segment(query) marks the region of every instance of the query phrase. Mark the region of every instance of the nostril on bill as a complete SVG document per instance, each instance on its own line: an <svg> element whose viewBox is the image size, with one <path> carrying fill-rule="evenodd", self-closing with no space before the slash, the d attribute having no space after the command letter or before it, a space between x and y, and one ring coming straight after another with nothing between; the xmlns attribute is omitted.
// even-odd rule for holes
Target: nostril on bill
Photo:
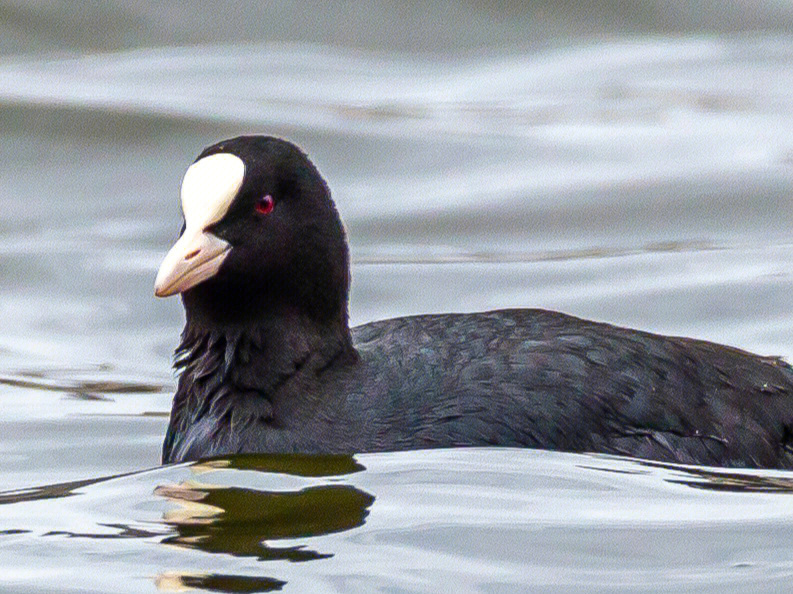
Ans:
<svg viewBox="0 0 793 594"><path fill-rule="evenodd" d="M197 249L187 254L184 259L187 260L189 260L193 258L199 254L200 253L200 249Z"/></svg>

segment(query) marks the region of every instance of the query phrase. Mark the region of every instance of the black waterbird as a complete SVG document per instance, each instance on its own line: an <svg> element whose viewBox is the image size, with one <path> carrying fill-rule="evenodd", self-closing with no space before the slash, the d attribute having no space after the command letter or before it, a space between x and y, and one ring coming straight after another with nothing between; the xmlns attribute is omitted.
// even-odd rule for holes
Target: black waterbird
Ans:
<svg viewBox="0 0 793 594"><path fill-rule="evenodd" d="M517 309L468 314L421 315L374 322L350 329L348 323L349 256L344 230L327 185L307 156L291 142L269 136L240 136L206 148L187 171L182 185L183 233L162 264L155 284L158 297L181 293L187 318L175 364L180 376L163 451L163 463L241 452L350 453L461 446L513 446L579 452L602 452L672 462L735 467L793 468L793 369L782 360L694 339L662 336L537 309Z"/></svg>

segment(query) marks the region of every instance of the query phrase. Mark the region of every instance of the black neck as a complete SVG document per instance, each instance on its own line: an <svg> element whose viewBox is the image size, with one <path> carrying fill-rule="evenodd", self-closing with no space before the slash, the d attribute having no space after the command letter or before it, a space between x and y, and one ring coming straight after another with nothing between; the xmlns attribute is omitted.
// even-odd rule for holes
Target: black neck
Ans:
<svg viewBox="0 0 793 594"><path fill-rule="evenodd" d="M183 297L187 319L180 346L177 350L176 366L182 374L180 385L185 382L208 397L223 386L235 391L256 392L271 399L283 384L295 375L309 370L318 371L338 361L354 360L355 356L345 309L339 310L333 315L307 315L300 306L288 305L263 288L220 286L207 283L198 290L188 291Z"/></svg>

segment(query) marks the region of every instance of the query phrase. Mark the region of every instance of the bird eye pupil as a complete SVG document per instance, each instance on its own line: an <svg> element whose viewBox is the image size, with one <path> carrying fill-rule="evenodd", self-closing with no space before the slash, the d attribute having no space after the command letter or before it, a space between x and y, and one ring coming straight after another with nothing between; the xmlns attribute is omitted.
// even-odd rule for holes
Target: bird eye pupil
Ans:
<svg viewBox="0 0 793 594"><path fill-rule="evenodd" d="M274 206L274 202L273 198L269 195L265 195L257 200L255 207L256 211L261 214L268 214L273 211Z"/></svg>

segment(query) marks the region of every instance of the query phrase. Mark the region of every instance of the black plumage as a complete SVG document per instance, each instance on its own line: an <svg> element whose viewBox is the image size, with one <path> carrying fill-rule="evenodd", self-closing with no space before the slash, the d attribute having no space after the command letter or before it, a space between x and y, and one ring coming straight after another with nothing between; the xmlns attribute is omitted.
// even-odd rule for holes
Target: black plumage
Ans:
<svg viewBox="0 0 793 594"><path fill-rule="evenodd" d="M349 453L460 446L515 446L577 452L603 452L673 462L742 467L793 468L793 369L784 361L698 340L661 336L541 310L520 309L471 314L424 315L380 321L349 329L347 313L349 261L343 228L323 178L303 153L291 143L272 137L248 136L217 143L198 157L229 152L245 162L245 179L225 216L208 230L233 246L217 274L182 293L187 319L175 365L181 374L163 450L163 463L240 452ZM266 194L275 198L275 209L266 216L254 216L255 199Z"/></svg>

